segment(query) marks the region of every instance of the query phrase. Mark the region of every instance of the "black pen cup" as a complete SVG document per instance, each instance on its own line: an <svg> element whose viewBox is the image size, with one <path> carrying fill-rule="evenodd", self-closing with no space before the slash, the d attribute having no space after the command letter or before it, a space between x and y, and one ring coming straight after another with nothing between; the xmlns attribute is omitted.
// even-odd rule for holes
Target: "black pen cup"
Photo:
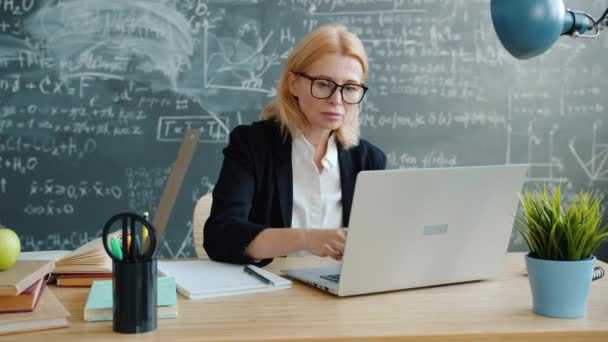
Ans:
<svg viewBox="0 0 608 342"><path fill-rule="evenodd" d="M143 261L113 261L113 329L115 332L132 334L141 333L152 331L157 328L157 259L153 258Z"/></svg>

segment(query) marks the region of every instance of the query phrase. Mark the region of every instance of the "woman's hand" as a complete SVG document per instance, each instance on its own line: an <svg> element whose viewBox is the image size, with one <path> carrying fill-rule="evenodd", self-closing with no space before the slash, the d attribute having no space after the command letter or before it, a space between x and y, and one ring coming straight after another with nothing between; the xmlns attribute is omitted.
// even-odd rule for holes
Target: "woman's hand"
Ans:
<svg viewBox="0 0 608 342"><path fill-rule="evenodd" d="M328 256L338 261L342 260L347 232L347 228L337 228L335 229L307 229L305 233L305 242L306 250L312 254L322 257L326 257Z"/></svg>

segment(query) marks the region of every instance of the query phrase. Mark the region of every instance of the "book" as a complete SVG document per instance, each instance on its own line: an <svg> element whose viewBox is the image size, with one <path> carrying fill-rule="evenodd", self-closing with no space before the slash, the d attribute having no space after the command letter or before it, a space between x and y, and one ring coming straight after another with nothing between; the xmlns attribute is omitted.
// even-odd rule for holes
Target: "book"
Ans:
<svg viewBox="0 0 608 342"><path fill-rule="evenodd" d="M112 280L98 280L93 282L92 286L87 299L84 310L84 317L85 321L106 321L114 319L112 310L113 306ZM178 308L176 290L176 283L174 277L159 277L157 280L157 318L176 318L178 314Z"/></svg>
<svg viewBox="0 0 608 342"><path fill-rule="evenodd" d="M53 271L54 267L54 262L51 260L17 260L13 266L7 270L1 272L0 281L0 296L17 296L37 281Z"/></svg>
<svg viewBox="0 0 608 342"><path fill-rule="evenodd" d="M17 296L0 296L0 313L25 312L32 312L39 300L41 294L46 286L46 279L43 277L30 286Z"/></svg>
<svg viewBox="0 0 608 342"><path fill-rule="evenodd" d="M72 273L70 274L61 274L56 277L56 282L57 286L62 287L91 287L92 283L98 280L112 280L112 273Z"/></svg>
<svg viewBox="0 0 608 342"><path fill-rule="evenodd" d="M55 263L55 268L52 272L57 274L76 273L112 273L112 260L107 254L103 246L101 237L87 243L75 250L59 258Z"/></svg>
<svg viewBox="0 0 608 342"><path fill-rule="evenodd" d="M107 274L112 272L112 261L103 247L101 238L92 240L73 251L63 250L38 251L32 252L25 252L20 255L19 260L54 260L55 266L52 273L57 276L63 274L77 274L81 273L86 274Z"/></svg>
<svg viewBox="0 0 608 342"><path fill-rule="evenodd" d="M4 314L0 315L0 335L29 331L66 327L70 325L70 315L65 308L59 301L49 287L42 294L36 309L32 312L14 313Z"/></svg>
<svg viewBox="0 0 608 342"><path fill-rule="evenodd" d="M258 278L244 271L244 266L232 264L217 262L209 260L179 260L177 261L159 261L158 266L159 271L166 275L175 277L178 292L190 299L199 299L259 292L271 291L291 288L293 283L289 280L281 277L270 272L252 265L248 265L251 269L264 278L268 279L271 283L267 284Z"/></svg>
<svg viewBox="0 0 608 342"><path fill-rule="evenodd" d="M67 250L50 250L48 251L39 251L21 252L18 258L20 260L51 260L55 261L59 259L72 252L73 251Z"/></svg>

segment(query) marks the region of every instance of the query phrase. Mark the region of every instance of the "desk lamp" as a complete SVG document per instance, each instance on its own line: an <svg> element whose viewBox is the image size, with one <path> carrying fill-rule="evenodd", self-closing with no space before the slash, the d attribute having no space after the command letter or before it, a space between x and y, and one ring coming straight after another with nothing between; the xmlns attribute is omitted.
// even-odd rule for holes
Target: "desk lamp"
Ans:
<svg viewBox="0 0 608 342"><path fill-rule="evenodd" d="M586 13L566 9L562 0L491 0L491 14L494 27L499 39L506 50L514 57L520 59L528 59L541 54L550 48L560 36L565 35L575 37L593 38L598 36L601 30L608 29L608 8L598 20Z"/></svg>

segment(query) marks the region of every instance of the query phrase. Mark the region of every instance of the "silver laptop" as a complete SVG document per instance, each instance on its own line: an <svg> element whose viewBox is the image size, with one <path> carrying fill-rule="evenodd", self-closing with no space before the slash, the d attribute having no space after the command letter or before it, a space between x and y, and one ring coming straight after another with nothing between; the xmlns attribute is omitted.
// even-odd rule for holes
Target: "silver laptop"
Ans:
<svg viewBox="0 0 608 342"><path fill-rule="evenodd" d="M502 270L518 204L518 193L522 188L529 165L489 166L371 171L360 172L357 178L343 261L327 267L282 270L286 275L339 296L346 296L478 280L491 278Z"/></svg>

